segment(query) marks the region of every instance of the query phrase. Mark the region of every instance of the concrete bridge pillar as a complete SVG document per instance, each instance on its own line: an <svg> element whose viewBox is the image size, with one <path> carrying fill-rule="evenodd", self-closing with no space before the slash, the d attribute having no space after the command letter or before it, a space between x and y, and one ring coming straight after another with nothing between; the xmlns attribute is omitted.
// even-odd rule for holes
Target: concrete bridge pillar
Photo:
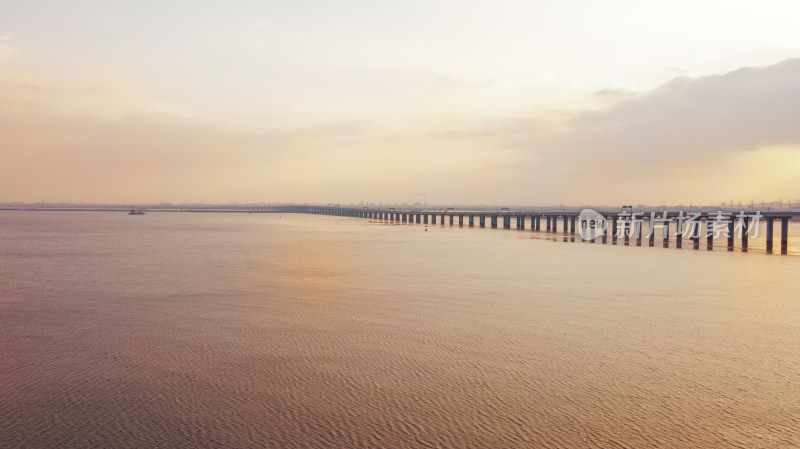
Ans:
<svg viewBox="0 0 800 449"><path fill-rule="evenodd" d="M695 248L699 247L699 242L701 230L701 223L702 223L699 219L693 223L694 228L693 229L693 236L692 238L694 245Z"/></svg>
<svg viewBox="0 0 800 449"><path fill-rule="evenodd" d="M443 214L441 215L440 216L440 221L441 225L445 225L445 215Z"/></svg>
<svg viewBox="0 0 800 449"><path fill-rule="evenodd" d="M562 215L563 223L563 232L566 233L568 232L568 225L569 217L565 215L563 217Z"/></svg>
<svg viewBox="0 0 800 449"><path fill-rule="evenodd" d="M749 242L749 218L744 218L743 220L742 239L742 251L747 251L747 249Z"/></svg>
<svg viewBox="0 0 800 449"><path fill-rule="evenodd" d="M432 214L431 217L433 226L434 225L437 223L437 216L436 214Z"/></svg>
<svg viewBox="0 0 800 449"><path fill-rule="evenodd" d="M541 216L537 215L536 217L535 215L535 229L536 231L540 231L541 224L540 222L541 220Z"/></svg>
<svg viewBox="0 0 800 449"><path fill-rule="evenodd" d="M504 229L510 229L511 218L509 215L505 215L504 217L503 215L503 225Z"/></svg>
<svg viewBox="0 0 800 449"><path fill-rule="evenodd" d="M468 218L468 226L470 227L474 227L474 217L473 215L469 215Z"/></svg>
<svg viewBox="0 0 800 449"><path fill-rule="evenodd" d="M626 219L622 221L621 226L622 230L621 231L623 234L623 238L626 243L629 242L632 229L631 227L632 223Z"/></svg>
<svg viewBox="0 0 800 449"><path fill-rule="evenodd" d="M459 226L463 226L464 217L463 215L459 215Z"/></svg>
<svg viewBox="0 0 800 449"><path fill-rule="evenodd" d="M788 233L789 217L781 217L781 254L788 254Z"/></svg>
<svg viewBox="0 0 800 449"><path fill-rule="evenodd" d="M766 248L767 252L772 252L773 248L773 239L774 217L766 217L767 228L766 243Z"/></svg>
<svg viewBox="0 0 800 449"><path fill-rule="evenodd" d="M714 225L710 215L706 221L707 228L706 231L707 249L711 250L713 249L713 245Z"/></svg>
<svg viewBox="0 0 800 449"><path fill-rule="evenodd" d="M454 217L453 215L449 215L449 225L452 226L453 226L454 222Z"/></svg>
<svg viewBox="0 0 800 449"><path fill-rule="evenodd" d="M617 239L617 235L618 225L617 216L612 216L611 219L611 225L609 228L609 232L611 233L612 241L616 241Z"/></svg>
<svg viewBox="0 0 800 449"><path fill-rule="evenodd" d="M480 215L479 218L479 224L481 228L485 228L485 220L486 216L484 215Z"/></svg>
<svg viewBox="0 0 800 449"><path fill-rule="evenodd" d="M571 234L575 234L575 226L576 218L575 216L571 216L570 219L570 232Z"/></svg>
<svg viewBox="0 0 800 449"><path fill-rule="evenodd" d="M492 215L491 218L491 227L493 228L497 228L497 226L498 216L494 215Z"/></svg>
<svg viewBox="0 0 800 449"><path fill-rule="evenodd" d="M727 242L728 250L731 251L734 249L734 238L735 226L735 222L733 218L731 218L731 219L728 223L728 237Z"/></svg>
<svg viewBox="0 0 800 449"><path fill-rule="evenodd" d="M546 216L546 231L549 232L551 231L551 216Z"/></svg>
<svg viewBox="0 0 800 449"><path fill-rule="evenodd" d="M423 214L423 224L428 224L428 214Z"/></svg>

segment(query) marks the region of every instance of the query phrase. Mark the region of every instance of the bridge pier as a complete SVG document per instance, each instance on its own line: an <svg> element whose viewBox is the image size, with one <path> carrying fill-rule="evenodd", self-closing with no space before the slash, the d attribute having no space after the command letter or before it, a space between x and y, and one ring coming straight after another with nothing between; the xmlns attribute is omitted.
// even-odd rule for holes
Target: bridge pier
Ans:
<svg viewBox="0 0 800 449"><path fill-rule="evenodd" d="M486 216L484 215L480 215L479 218L479 225L481 228L485 228L485 222Z"/></svg>
<svg viewBox="0 0 800 449"><path fill-rule="evenodd" d="M622 234L624 242L627 244L629 243L630 235L630 221L626 220L622 220L620 224Z"/></svg>
<svg viewBox="0 0 800 449"><path fill-rule="evenodd" d="M749 243L749 218L745 217L743 220L742 241L742 250L743 252L747 252Z"/></svg>
<svg viewBox="0 0 800 449"><path fill-rule="evenodd" d="M469 227L474 227L474 215L469 215L468 218L468 223Z"/></svg>
<svg viewBox="0 0 800 449"><path fill-rule="evenodd" d="M766 252L773 252L773 232L774 218L770 217L766 217L767 226L766 247Z"/></svg>
<svg viewBox="0 0 800 449"><path fill-rule="evenodd" d="M699 242L701 230L701 222L702 221L698 220L694 222L693 223L693 237L692 237L694 249L699 249Z"/></svg>
<svg viewBox="0 0 800 449"><path fill-rule="evenodd" d="M492 215L491 218L491 228L497 228L497 221L498 217L496 215Z"/></svg>
<svg viewBox="0 0 800 449"><path fill-rule="evenodd" d="M505 215L504 217L503 215L503 225L504 229L510 229L511 218L509 215Z"/></svg>
<svg viewBox="0 0 800 449"><path fill-rule="evenodd" d="M423 220L423 224L427 225L428 223L428 214L422 214Z"/></svg>
<svg viewBox="0 0 800 449"><path fill-rule="evenodd" d="M781 230L782 234L781 241L781 254L788 254L788 232L789 218L785 217L781 219Z"/></svg>
<svg viewBox="0 0 800 449"><path fill-rule="evenodd" d="M734 247L734 239L735 223L732 217L728 223L728 239L727 243L728 251L733 251Z"/></svg>
<svg viewBox="0 0 800 449"><path fill-rule="evenodd" d="M454 222L454 217L453 215L449 215L449 225L452 226L453 226Z"/></svg>
<svg viewBox="0 0 800 449"><path fill-rule="evenodd" d="M714 230L714 226L710 215L706 221L706 238L707 250L713 250L713 240Z"/></svg>
<svg viewBox="0 0 800 449"><path fill-rule="evenodd" d="M575 234L575 224L576 218L575 216L571 216L570 219L570 232L571 234Z"/></svg>
<svg viewBox="0 0 800 449"><path fill-rule="evenodd" d="M463 226L464 218L464 216L463 215L459 215L459 226Z"/></svg>
<svg viewBox="0 0 800 449"><path fill-rule="evenodd" d="M636 246L641 246L642 236L642 228L643 222L641 219L637 219L633 223L636 241Z"/></svg>
<svg viewBox="0 0 800 449"><path fill-rule="evenodd" d="M568 231L568 218L565 214L563 217L562 215L563 223L563 233L567 233Z"/></svg>

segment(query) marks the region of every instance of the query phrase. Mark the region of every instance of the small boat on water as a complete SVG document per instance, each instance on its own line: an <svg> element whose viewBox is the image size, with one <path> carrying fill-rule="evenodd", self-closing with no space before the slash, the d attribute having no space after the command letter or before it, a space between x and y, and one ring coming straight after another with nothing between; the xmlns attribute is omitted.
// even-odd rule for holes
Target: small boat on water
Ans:
<svg viewBox="0 0 800 449"><path fill-rule="evenodd" d="M131 208L129 212L127 213L130 215L143 215L145 214L144 210L140 209L135 209L132 205Z"/></svg>

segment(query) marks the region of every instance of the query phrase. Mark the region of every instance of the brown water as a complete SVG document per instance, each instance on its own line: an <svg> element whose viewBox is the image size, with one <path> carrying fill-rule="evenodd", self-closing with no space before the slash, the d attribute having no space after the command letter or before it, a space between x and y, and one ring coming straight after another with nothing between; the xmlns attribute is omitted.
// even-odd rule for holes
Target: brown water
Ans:
<svg viewBox="0 0 800 449"><path fill-rule="evenodd" d="M704 447L787 448L800 446L800 256L750 253L562 242L563 236L528 231L389 224L367 220L303 215L153 213L136 217L115 213L1 212L0 217L0 447L428 447L455 448Z"/></svg>

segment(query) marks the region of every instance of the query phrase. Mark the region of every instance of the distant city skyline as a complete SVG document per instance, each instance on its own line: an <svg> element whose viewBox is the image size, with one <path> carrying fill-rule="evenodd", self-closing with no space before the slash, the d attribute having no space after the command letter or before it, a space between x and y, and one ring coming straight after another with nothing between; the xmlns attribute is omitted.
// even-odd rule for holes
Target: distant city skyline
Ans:
<svg viewBox="0 0 800 449"><path fill-rule="evenodd" d="M165 4L146 0L139 2L6 2L0 9L0 202L173 203L281 202L414 204L425 194L429 204L590 205L794 202L800 195L800 6L792 1L728 2L678 1L656 5L637 2L415 1L392 4L359 1L278 3L237 1L223 5L207 1Z"/></svg>

